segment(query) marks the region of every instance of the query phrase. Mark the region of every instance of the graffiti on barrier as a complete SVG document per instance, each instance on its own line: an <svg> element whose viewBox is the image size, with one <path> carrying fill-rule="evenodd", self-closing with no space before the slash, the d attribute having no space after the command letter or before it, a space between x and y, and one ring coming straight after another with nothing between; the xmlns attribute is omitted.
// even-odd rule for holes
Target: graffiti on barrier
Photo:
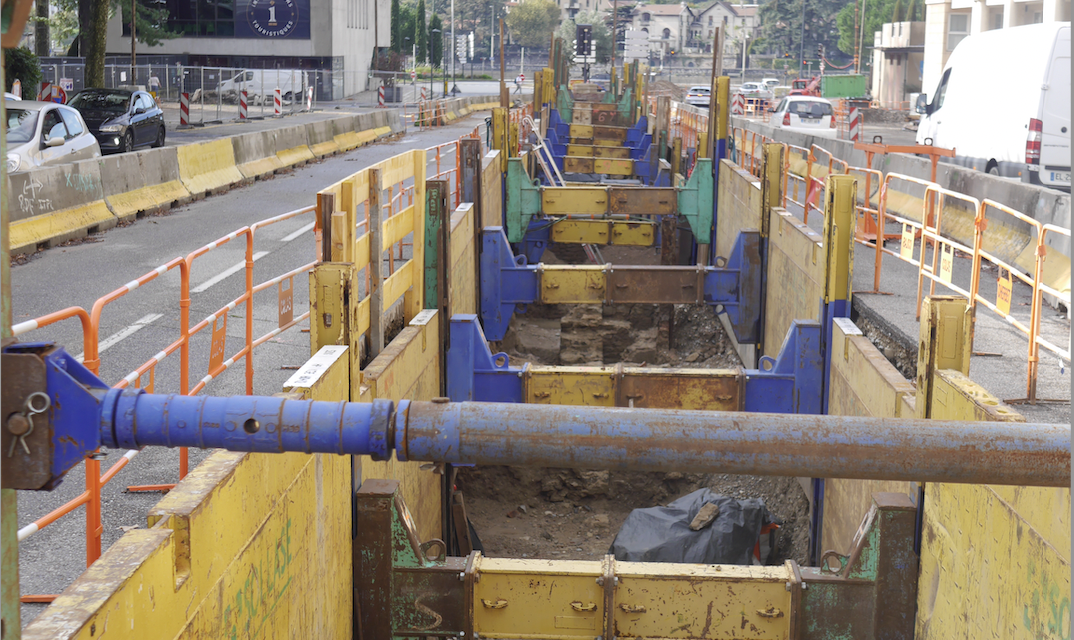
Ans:
<svg viewBox="0 0 1074 640"><path fill-rule="evenodd" d="M284 598L292 579L290 569L294 556L292 548L292 522L289 517L274 543L260 551L260 557L252 558L244 578L238 578L237 589L224 611L224 626L230 639L264 637L262 631L265 624L270 622L278 604Z"/></svg>

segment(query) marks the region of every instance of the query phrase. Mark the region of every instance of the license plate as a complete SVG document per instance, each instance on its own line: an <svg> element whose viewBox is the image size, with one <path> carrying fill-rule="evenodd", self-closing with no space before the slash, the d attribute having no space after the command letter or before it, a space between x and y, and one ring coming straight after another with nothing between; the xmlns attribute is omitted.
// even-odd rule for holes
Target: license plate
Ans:
<svg viewBox="0 0 1074 640"><path fill-rule="evenodd" d="M1060 182L1069 183L1071 178L1070 172L1051 172L1051 182Z"/></svg>
<svg viewBox="0 0 1074 640"><path fill-rule="evenodd" d="M816 124L820 122L820 119L814 118L800 118L800 119L803 123L810 124Z"/></svg>

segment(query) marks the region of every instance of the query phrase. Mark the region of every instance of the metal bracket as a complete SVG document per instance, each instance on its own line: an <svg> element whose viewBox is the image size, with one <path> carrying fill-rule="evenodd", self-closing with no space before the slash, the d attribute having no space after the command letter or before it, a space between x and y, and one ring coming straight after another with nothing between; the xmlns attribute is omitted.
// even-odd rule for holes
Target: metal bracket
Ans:
<svg viewBox="0 0 1074 640"><path fill-rule="evenodd" d="M718 259L718 266L649 267L604 265L598 272L590 274L584 298L572 299L567 282L561 287L557 279L580 273L592 267L552 267L541 264L531 265L527 257L514 255L502 227L486 227L482 233L480 314L486 337L494 341L502 340L516 307L540 301L576 302L683 304L706 302L717 306L717 312L727 313L739 343L758 342L760 334L760 283L761 264L759 231L740 232L729 260ZM553 289L555 300L548 299ZM597 297L591 292L603 290Z"/></svg>
<svg viewBox="0 0 1074 640"><path fill-rule="evenodd" d="M0 455L6 456L2 466L2 487L8 489L51 490L60 484L65 473L82 461L83 457L98 447L99 437L96 422L86 416L97 416L101 400L109 389L95 375L59 347L50 342L12 343L3 349L2 362L3 387L0 391L0 408L4 421L0 443ZM47 402L41 400L40 395L44 395Z"/></svg>
<svg viewBox="0 0 1074 640"><path fill-rule="evenodd" d="M823 378L825 361L821 324L814 321L793 320L776 359L764 355L760 360L760 369L746 369L745 411L754 412L810 414L820 414L822 409L824 382Z"/></svg>

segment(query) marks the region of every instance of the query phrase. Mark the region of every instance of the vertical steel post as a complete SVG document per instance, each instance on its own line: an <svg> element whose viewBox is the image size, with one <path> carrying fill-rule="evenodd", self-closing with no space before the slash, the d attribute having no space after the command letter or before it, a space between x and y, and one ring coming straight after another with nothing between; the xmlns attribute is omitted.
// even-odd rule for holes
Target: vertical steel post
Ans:
<svg viewBox="0 0 1074 640"><path fill-rule="evenodd" d="M0 588L0 632L5 640L16 640L21 637L19 590L19 566L17 532L17 499L14 489L0 489L0 574L2 581ZM0 174L0 246L0 323L0 338L5 342L12 337L11 324L11 289L9 252L10 248L7 179ZM0 127L0 157L6 158L7 145L6 136L6 127ZM4 75L4 53L0 48L0 85L6 86ZM0 115L6 123L6 108L0 102Z"/></svg>
<svg viewBox="0 0 1074 640"><path fill-rule="evenodd" d="M382 224L383 210L381 202L382 194L382 171L378 168L373 168L368 171L367 231L370 235L370 251L369 268L370 276L368 290L370 298L370 358L375 358L385 347L385 332L383 324L383 295L382 291L384 278L383 273L383 228Z"/></svg>

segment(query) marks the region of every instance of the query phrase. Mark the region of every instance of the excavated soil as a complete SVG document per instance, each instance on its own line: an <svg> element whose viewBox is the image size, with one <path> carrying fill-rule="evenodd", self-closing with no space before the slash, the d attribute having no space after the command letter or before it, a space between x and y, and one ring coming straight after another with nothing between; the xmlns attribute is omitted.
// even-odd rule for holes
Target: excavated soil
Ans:
<svg viewBox="0 0 1074 640"><path fill-rule="evenodd" d="M663 473L591 470L492 467L459 468L456 484L465 496L467 511L488 556L588 560L598 560L607 552L620 526L633 509L663 505L703 486L735 499L760 498L781 525L770 563L778 564L789 558L807 565L809 516L807 499L797 479L788 477L687 474L674 471ZM502 343L491 346L509 354L512 365L531 364L567 366L630 364L636 366L723 369L741 367L741 362L711 308L706 305L636 305L603 306L595 305L531 305L525 314L516 313ZM603 248L604 261L622 264L657 264L660 256L652 250L611 247ZM543 256L546 264L581 263L579 252L571 248Z"/></svg>

